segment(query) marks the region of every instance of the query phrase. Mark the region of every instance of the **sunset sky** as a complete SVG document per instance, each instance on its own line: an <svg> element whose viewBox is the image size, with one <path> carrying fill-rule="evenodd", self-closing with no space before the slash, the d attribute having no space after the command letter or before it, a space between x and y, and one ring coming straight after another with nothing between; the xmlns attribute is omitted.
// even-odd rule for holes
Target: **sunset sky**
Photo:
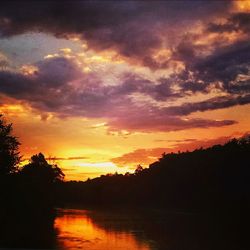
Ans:
<svg viewBox="0 0 250 250"><path fill-rule="evenodd" d="M163 152L194 149L224 142L230 138L242 136L250 131L250 0L234 1L127 1L43 1L39 2L9 1L0 5L0 113L4 114L7 121L13 123L15 135L19 137L23 159L40 152L51 158L61 167L66 175L66 180L84 180L108 173L133 171L138 164L146 166L159 158Z"/></svg>

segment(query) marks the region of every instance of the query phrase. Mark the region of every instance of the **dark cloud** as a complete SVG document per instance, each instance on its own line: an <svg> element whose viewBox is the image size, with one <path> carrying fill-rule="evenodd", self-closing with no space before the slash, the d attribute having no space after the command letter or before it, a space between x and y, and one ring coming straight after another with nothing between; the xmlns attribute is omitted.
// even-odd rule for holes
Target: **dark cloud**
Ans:
<svg viewBox="0 0 250 250"><path fill-rule="evenodd" d="M32 107L46 113L51 112L59 117L76 116L107 119L107 126L110 131L119 130L151 132L152 131L170 131L195 128L219 127L235 124L237 121L227 120L187 119L186 116L194 112L220 109L250 103L250 84L249 77L250 61L250 50L249 39L240 38L233 42L215 41L205 44L199 43L199 39L207 40L212 33L217 34L228 32L240 31L249 37L249 13L230 13L225 23L211 23L210 18L218 14L225 14L231 1L183 1L98 1L52 2L9 2L3 4L0 10L0 36L8 37L32 31L46 32L59 37L69 37L77 34L81 39L86 39L90 48L101 51L110 49L114 50L130 62L143 64L153 70L161 68L171 68L173 63L183 64L183 70L175 71L169 76L155 80L150 80L145 76L130 72L119 76L115 85L106 85L98 74L92 73L83 73L73 60L63 57L56 57L40 61L35 64L37 71L31 75L4 70L0 71L0 92L5 95L28 103ZM215 88L225 95L196 103L187 103L177 106L163 107L168 101L175 101L179 98L198 93L208 94ZM198 21L210 21L199 34L188 30ZM169 55L159 61L155 56L155 52L166 48L170 51ZM144 96L151 98L152 102L143 100ZM139 93L142 100L135 99Z"/></svg>
<svg viewBox="0 0 250 250"><path fill-rule="evenodd" d="M230 23L222 24L214 23L210 23L207 28L207 31L213 33L217 33L228 32L237 31L238 29L234 24Z"/></svg>
<svg viewBox="0 0 250 250"><path fill-rule="evenodd" d="M189 119L167 114L163 109L160 109L149 107L147 111L144 107L144 109L137 109L137 111L130 111L125 115L121 115L117 117L113 117L109 122L109 130L120 130L137 131L146 132L161 131L165 132L170 131L175 131L188 129L195 128L200 128L219 127L232 125L238 122L231 120L222 120L218 121L214 120L202 119L191 118Z"/></svg>
<svg viewBox="0 0 250 250"><path fill-rule="evenodd" d="M209 99L205 101L193 103L184 103L183 105L177 106L173 106L165 109L165 112L169 114L170 115L180 115L178 116L188 115L194 112L201 111L201 112L211 110L221 109L231 107L238 105L242 105L249 104L250 102L250 94L245 94L247 95L239 96L233 96L217 97Z"/></svg>
<svg viewBox="0 0 250 250"><path fill-rule="evenodd" d="M132 101L131 96L136 93L144 94L151 97L156 100L165 100L178 97L181 95L174 92L171 88L171 84L163 79L159 79L156 83L134 74L125 74L120 80L121 83L114 86L106 86L96 75L91 73L87 74L82 73L77 65L69 59L60 57L47 59L36 63L37 69L32 75L25 75L21 73L8 71L0 71L0 81L1 79L0 91L5 94L12 97L29 102L33 107L46 112L53 112L66 115L67 116L72 114L79 115L83 115L95 117L105 116L109 116L110 112L110 106L114 106L118 109L125 109L126 105L135 106ZM77 79L77 84L72 83Z"/></svg>
<svg viewBox="0 0 250 250"><path fill-rule="evenodd" d="M222 24L220 23L210 23L207 28L207 31L217 33L226 32L243 31L241 32L249 33L250 31L250 13L246 12L243 12L239 13L235 13L230 16L227 20L227 21Z"/></svg>
<svg viewBox="0 0 250 250"><path fill-rule="evenodd" d="M190 23L208 18L212 15L225 12L232 1L125 1L48 1L44 2L40 1L9 1L1 4L0 15L0 35L3 37L8 37L28 32L41 32L50 33L58 37L68 37L75 34L87 40L90 47L99 50L114 49L120 54L130 59L133 58L152 68L166 67L166 62L158 63L151 54L162 45L165 39L171 41L173 35L162 34L163 31L179 30L183 24ZM195 10L195 15L192 14L194 8Z"/></svg>
<svg viewBox="0 0 250 250"><path fill-rule="evenodd" d="M36 73L36 80L41 83L43 83L49 88L55 87L56 88L59 86L69 82L78 78L82 75L82 71L70 60L66 58L62 57L56 57L48 59L39 62L34 66L38 66L38 71Z"/></svg>
<svg viewBox="0 0 250 250"><path fill-rule="evenodd" d="M206 56L194 54L196 47L191 44L193 43L188 43L184 46L189 46L191 57L190 61L186 58L190 57L182 51L177 51L175 55L181 60L185 61L186 68L178 74L175 74L170 77L169 81L177 82L184 92L189 91L193 93L199 92L207 94L212 89L218 89L221 91L233 94L244 94L250 91L250 86L249 76L250 70L250 49L249 40L242 40L231 44L216 48L213 52Z"/></svg>
<svg viewBox="0 0 250 250"><path fill-rule="evenodd" d="M191 91L193 93L200 92L207 93L208 91L208 86L209 88L208 84L204 83L203 81L199 81L195 82L196 81L188 81L190 80L186 81L181 85L182 90L185 91Z"/></svg>
<svg viewBox="0 0 250 250"><path fill-rule="evenodd" d="M73 1L49 1L45 2L39 1L6 1L2 3L0 14L2 18L2 36L9 36L35 30L49 32L58 35L63 35L69 33L76 33L89 32L95 30L104 31L106 29L110 30L117 26L120 28L126 23L139 22L141 23L147 21L156 22L161 20L177 22L180 15L184 19L195 19L210 15L213 13L219 13L225 11L227 7L231 5L230 1L189 1L188 3L185 1L125 1ZM194 7L196 10L196 15L191 14Z"/></svg>
<svg viewBox="0 0 250 250"><path fill-rule="evenodd" d="M25 75L18 73L7 71L1 71L0 74L0 79L1 83L0 88L1 92L8 95L9 96L17 98L17 99L23 96L23 95L30 94L35 90L36 86L32 84L32 80L26 77Z"/></svg>
<svg viewBox="0 0 250 250"><path fill-rule="evenodd" d="M250 59L250 45L248 39L247 41L239 42L221 49L216 50L216 52L210 56L197 62L194 67L197 72L198 70L198 77L209 83L216 81L220 81L225 85L223 86L226 90L230 91L230 82L236 81L237 76L240 74L246 75L249 73Z"/></svg>
<svg viewBox="0 0 250 250"><path fill-rule="evenodd" d="M113 94L123 95L127 95L135 93L139 93L147 95L158 101L170 100L173 99L178 98L182 96L182 94L177 92L173 90L173 83L166 78L161 78L156 82L149 80L144 77L134 74L128 73L130 74L124 74L121 80L122 84L117 87L111 87L111 93L113 90Z"/></svg>
<svg viewBox="0 0 250 250"><path fill-rule="evenodd" d="M228 93L241 95L249 92L250 88L249 76L250 72L250 47L249 43L250 35L250 14L242 12L228 14L226 21L222 23L211 22L206 26L202 32L192 33L192 32L185 34L173 50L172 59L179 60L185 64L185 70L172 76L171 79L179 84L183 91L207 93L212 89L216 88ZM214 40L210 38L214 36Z"/></svg>
<svg viewBox="0 0 250 250"><path fill-rule="evenodd" d="M64 103L65 99L61 92L72 91L68 84L70 81L75 80L80 76L80 71L74 63L69 60L65 58L51 58L37 63L37 70L31 75L26 75L19 72L7 71L0 71L0 79L1 83L0 88L1 93L5 94L11 97L21 100L27 101L33 106L38 107L41 105L40 109L47 107L51 109L61 105Z"/></svg>
<svg viewBox="0 0 250 250"><path fill-rule="evenodd" d="M113 86L107 86L95 75L91 73L87 74L81 73L77 65L69 59L60 57L47 59L36 64L38 70L30 75L7 71L0 71L0 92L15 99L26 102L32 107L43 112L50 112L60 117L77 116L92 118L106 118L109 131L117 131L121 130L150 132L153 131L168 131L188 129L196 127L202 128L231 125L236 121L229 120L217 121L202 119L186 119L179 117L181 114L178 107L165 108L146 102L138 103L133 99L133 95L137 93L146 95L157 100L170 100L181 95L174 92L170 83L165 79L161 79L157 82L150 81L134 74L127 74L120 78L120 83ZM62 71L62 75L58 72ZM183 110L187 110L184 106Z"/></svg>

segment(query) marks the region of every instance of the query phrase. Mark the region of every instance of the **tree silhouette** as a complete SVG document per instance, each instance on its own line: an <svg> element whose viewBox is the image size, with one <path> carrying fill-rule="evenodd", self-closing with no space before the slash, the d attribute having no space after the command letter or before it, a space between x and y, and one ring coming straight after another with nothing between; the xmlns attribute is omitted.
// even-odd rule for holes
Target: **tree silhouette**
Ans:
<svg viewBox="0 0 250 250"><path fill-rule="evenodd" d="M134 172L136 175L143 171L143 167L139 164L139 166L138 164Z"/></svg>
<svg viewBox="0 0 250 250"><path fill-rule="evenodd" d="M240 211L249 211L250 197L249 199L250 187L249 183L250 175L249 161L250 149L250 137L249 135L239 139L233 139L223 145L215 145L206 149L199 148L191 152L163 153L161 158L157 161L149 165L149 168L143 168L139 164L134 173L122 175L110 174L95 178L86 182L64 182L58 188L57 192L63 194L60 198L60 202L71 203L78 203L88 205L119 205L123 204L124 206L133 205L165 208L170 210L199 211L213 212L214 211L238 213Z"/></svg>
<svg viewBox="0 0 250 250"><path fill-rule="evenodd" d="M18 167L17 167L20 162L21 157L19 155L19 151L18 151L20 143L19 142L16 137L12 135L12 124L7 124L4 119L2 115L0 115L0 175L4 175L16 172Z"/></svg>
<svg viewBox="0 0 250 250"><path fill-rule="evenodd" d="M21 174L27 177L31 178L35 181L40 182L45 184L46 183L50 184L55 182L62 181L64 178L64 174L60 168L55 164L49 164L42 153L40 153L36 155L32 155L30 163L24 166L21 171Z"/></svg>

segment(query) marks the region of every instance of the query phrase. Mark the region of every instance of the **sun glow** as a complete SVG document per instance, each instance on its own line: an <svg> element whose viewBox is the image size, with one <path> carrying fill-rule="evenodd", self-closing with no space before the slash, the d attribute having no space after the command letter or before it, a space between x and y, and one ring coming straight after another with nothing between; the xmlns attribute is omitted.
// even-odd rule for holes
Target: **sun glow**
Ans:
<svg viewBox="0 0 250 250"><path fill-rule="evenodd" d="M86 167L106 167L104 168L112 167L112 168L117 166L113 163L111 162L105 162L93 163L89 163L83 162L81 163L76 164L79 166Z"/></svg>
<svg viewBox="0 0 250 250"><path fill-rule="evenodd" d="M238 11L250 12L250 1L248 0L243 0L239 1L235 1L234 4L235 9Z"/></svg>
<svg viewBox="0 0 250 250"><path fill-rule="evenodd" d="M0 113L11 115L16 115L17 113L20 114L25 112L25 108L21 105L17 104L4 104L0 106Z"/></svg>
<svg viewBox="0 0 250 250"><path fill-rule="evenodd" d="M145 167L157 160L165 149L175 148L186 140L194 139L198 142L229 136L235 132L242 133L249 131L249 98L249 66L246 58L239 58L248 52L249 31L245 19L250 9L250 0L240 0L217 3L222 7L218 8L211 4L207 11L200 1L195 1L197 15L188 14L190 2L182 10L182 3L178 3L175 8L170 7L169 12L173 10L174 15L165 15L165 11L152 11L146 7L147 12L134 16L134 7L122 5L122 12L117 8L119 20L117 27L97 15L97 21L89 30L86 23L71 19L66 25L59 28L65 17L60 22L51 17L51 25L41 28L41 32L33 31L33 21L31 26L23 23L24 29L10 16L0 16L0 23L11 37L0 37L0 111L13 126L13 134L17 136L20 142L20 151L26 160L40 152L60 166L65 172L67 180L84 180L105 174L133 172L138 163ZM230 86L236 91L231 93L225 87L230 79ZM123 14L127 12L131 17L131 23ZM161 7L169 9L167 0ZM183 11L179 21L176 17ZM158 8L156 3L152 9ZM72 17L79 15L77 11ZM65 63L57 63L62 59ZM106 16L107 20L114 17Z"/></svg>
<svg viewBox="0 0 250 250"><path fill-rule="evenodd" d="M38 68L36 66L32 65L23 65L20 70L23 74L27 76L28 75L33 75L37 70L38 72Z"/></svg>

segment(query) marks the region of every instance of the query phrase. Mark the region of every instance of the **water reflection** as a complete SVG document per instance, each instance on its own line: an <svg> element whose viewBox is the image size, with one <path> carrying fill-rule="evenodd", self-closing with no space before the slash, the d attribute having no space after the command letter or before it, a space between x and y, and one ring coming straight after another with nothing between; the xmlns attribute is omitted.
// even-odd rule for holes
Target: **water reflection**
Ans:
<svg viewBox="0 0 250 250"><path fill-rule="evenodd" d="M60 209L56 218L54 226L57 232L57 248L63 249L112 250L199 250L250 249L245 247L245 243L242 231L245 232L242 227L242 223L238 224L230 218L222 221L219 217L213 218L206 216L201 216L196 214L178 213L168 213L160 211L146 211L142 210L138 211L105 211Z"/></svg>
<svg viewBox="0 0 250 250"><path fill-rule="evenodd" d="M16 217L2 217L0 225L0 248L45 249L73 249L96 250L225 250L249 250L249 226L247 218L240 215L235 217L235 214L221 218L221 216L206 216L198 214L180 213L175 212L171 213L161 210L148 210L144 209L136 210L125 209L122 211L117 209L113 210L88 210L58 209L56 217L47 218L35 217L31 220L24 216L20 218Z"/></svg>
<svg viewBox="0 0 250 250"><path fill-rule="evenodd" d="M64 249L77 249L94 250L107 249L128 250L126 249L135 250L149 250L154 248L152 243L144 239L143 231L123 230L125 231L114 229L111 224L117 227L122 227L124 222L128 220L123 221L120 217L118 222L111 214L101 214L97 212L84 210L76 210L68 209L66 210L58 210L58 216L55 221L55 228L58 232L58 247ZM96 222L94 224L93 218L99 219L105 224L105 228L101 228Z"/></svg>

